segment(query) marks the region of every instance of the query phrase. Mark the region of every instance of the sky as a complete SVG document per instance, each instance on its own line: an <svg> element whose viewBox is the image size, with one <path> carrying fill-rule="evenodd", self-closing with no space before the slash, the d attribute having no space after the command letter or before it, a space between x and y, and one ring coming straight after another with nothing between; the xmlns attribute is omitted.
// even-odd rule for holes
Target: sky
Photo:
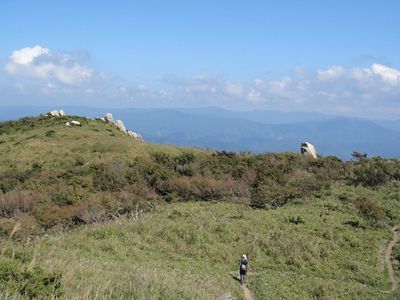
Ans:
<svg viewBox="0 0 400 300"><path fill-rule="evenodd" d="M156 1L94 1L0 0L0 105L80 105L102 107L197 107L214 106L237 110L263 109L285 111L309 111L374 118L400 119L400 1L325 0L321 1L266 1L207 1L182 0Z"/></svg>

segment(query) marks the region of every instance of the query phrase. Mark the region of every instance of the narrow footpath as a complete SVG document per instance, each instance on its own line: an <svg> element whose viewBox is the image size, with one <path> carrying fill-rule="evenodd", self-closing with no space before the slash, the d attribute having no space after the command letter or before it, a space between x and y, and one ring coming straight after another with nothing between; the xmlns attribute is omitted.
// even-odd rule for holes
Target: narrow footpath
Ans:
<svg viewBox="0 0 400 300"><path fill-rule="evenodd" d="M254 299L252 295L250 290L247 288L245 284L244 284L241 286L243 291L245 300L252 300Z"/></svg>
<svg viewBox="0 0 400 300"><path fill-rule="evenodd" d="M398 280L396 275L393 269L392 260L392 253L393 249L395 246L400 240L400 230L399 226L396 226L392 228L392 230L394 235L392 241L391 241L386 249L385 255L385 259L387 266L391 282L392 282L392 286L390 292L394 292L398 287Z"/></svg>

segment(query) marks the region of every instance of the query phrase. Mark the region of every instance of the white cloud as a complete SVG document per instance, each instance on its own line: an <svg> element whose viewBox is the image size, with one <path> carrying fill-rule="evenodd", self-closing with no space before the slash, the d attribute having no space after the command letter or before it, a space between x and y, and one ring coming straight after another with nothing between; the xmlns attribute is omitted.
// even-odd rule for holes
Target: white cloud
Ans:
<svg viewBox="0 0 400 300"><path fill-rule="evenodd" d="M224 91L226 94L235 97L243 97L245 93L245 90L242 84L237 84L229 83L229 82L225 84Z"/></svg>
<svg viewBox="0 0 400 300"><path fill-rule="evenodd" d="M46 48L37 45L29 49L29 47L14 51L10 56L5 66L6 72L12 75L48 81L51 80L55 80L64 85L75 86L84 84L91 80L94 74L93 70L87 66L81 64L69 54L54 52Z"/></svg>
<svg viewBox="0 0 400 300"><path fill-rule="evenodd" d="M271 93L283 95L287 90L288 86L292 83L292 78L286 76L286 77L283 78L279 80L271 81L268 84L268 89Z"/></svg>
<svg viewBox="0 0 400 300"><path fill-rule="evenodd" d="M355 80L360 81L364 81L371 77L372 75L372 73L370 69L368 68L353 68L351 71L351 75Z"/></svg>
<svg viewBox="0 0 400 300"><path fill-rule="evenodd" d="M329 80L337 78L341 76L344 72L344 68L340 66L333 66L329 68L324 70L318 70L318 79L321 80Z"/></svg>
<svg viewBox="0 0 400 300"><path fill-rule="evenodd" d="M366 68L346 68L341 65L315 71L308 71L303 69L277 79L263 78L257 77L249 84L238 82L233 83L216 77L208 76L196 76L187 80L173 81L169 82L169 99L179 99L181 104L197 103L197 105L215 105L242 107L250 105L255 108L262 107L266 109L281 110L318 111L328 113L342 113L366 115L373 115L373 110L388 111L388 107L393 107L393 112L399 110L400 84L394 85L399 79L396 69L383 66L378 68L376 64Z"/></svg>
<svg viewBox="0 0 400 300"><path fill-rule="evenodd" d="M246 100L250 102L256 103L258 102L262 102L264 100L262 96L261 92L254 90L256 89L251 89L247 95Z"/></svg>
<svg viewBox="0 0 400 300"><path fill-rule="evenodd" d="M175 92L179 94L192 95L196 95L213 94L221 90L221 83L219 79L215 77L205 74L200 74L188 79L166 78L165 83L166 83L175 90Z"/></svg>
<svg viewBox="0 0 400 300"><path fill-rule="evenodd" d="M265 83L264 82L262 79L258 78L255 78L257 79L253 79L255 80L253 81L255 86L261 86Z"/></svg>
<svg viewBox="0 0 400 300"><path fill-rule="evenodd" d="M35 59L36 58L42 55L47 54L49 53L49 49L37 45L32 48L26 47L28 48L23 48L19 50L13 51L13 52L10 57L10 60L14 63L22 65L26 65L32 63Z"/></svg>
<svg viewBox="0 0 400 300"><path fill-rule="evenodd" d="M371 68L371 71L375 74L380 76L384 81L389 83L395 85L400 82L400 71L393 68L388 67L384 65L378 64L373 64Z"/></svg>
<svg viewBox="0 0 400 300"><path fill-rule="evenodd" d="M351 70L352 77L357 80L367 82L368 80L370 85L371 84L378 79L392 86L400 85L400 71L396 69L380 64L375 63L369 68L355 68Z"/></svg>
<svg viewBox="0 0 400 300"><path fill-rule="evenodd" d="M373 64L368 68L345 68L341 66L335 66L324 70L295 72L288 76L284 76L280 79L269 79L255 78L251 86L245 87L248 91L245 100L253 105L267 109L307 111L318 111L328 113L351 114L355 115L376 117L375 111L384 112L388 115L393 115L400 110L400 71L384 65Z"/></svg>
<svg viewBox="0 0 400 300"><path fill-rule="evenodd" d="M27 104L34 99L40 103L46 103L42 98L50 102L55 100L80 105L83 98L87 104L96 105L157 107L190 106L223 106L229 108L258 108L278 110L317 111L328 113L343 113L366 116L376 116L375 112L396 117L400 110L400 69L376 63L366 67L346 68L338 65L325 69L313 71L298 67L294 71L279 78L257 76L250 83L227 79L205 73L188 78L184 78L170 75L162 80L139 82L128 82L119 77L106 75L94 70L75 53L57 51L37 45L30 48L24 48L12 52L0 70L0 93L11 99L26 99Z"/></svg>

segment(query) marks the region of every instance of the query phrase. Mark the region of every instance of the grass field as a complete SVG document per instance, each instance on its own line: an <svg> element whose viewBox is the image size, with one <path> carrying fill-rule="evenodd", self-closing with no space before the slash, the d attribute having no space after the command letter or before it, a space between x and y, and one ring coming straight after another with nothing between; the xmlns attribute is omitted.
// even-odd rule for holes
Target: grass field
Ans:
<svg viewBox="0 0 400 300"><path fill-rule="evenodd" d="M24 263L32 267L37 265L51 272L61 272L61 297L66 299L121 298L148 299L212 299L228 292L240 300L242 296L238 283L232 276L237 267L237 261L241 254L247 253L250 259L252 275L248 278L248 284L256 299L396 299L394 295L383 292L390 289L390 283L380 251L393 236L388 225L375 226L359 216L356 209L339 199L343 192L340 188L336 192L319 199L309 199L274 210L256 210L240 204L222 203L180 203L161 206L153 212L96 225L91 225L61 234L53 233L23 247L10 242L2 244L4 256L11 255L13 246L20 257L30 257ZM352 189L345 193L364 194L379 203L385 195L384 190L372 192L366 189ZM399 216L399 201L389 198L384 199L389 207ZM358 227L351 226L349 221L359 222Z"/></svg>
<svg viewBox="0 0 400 300"><path fill-rule="evenodd" d="M77 117L55 118L39 117L0 125L0 298L125 299L210 299L229 294L235 299L243 299L243 293L235 277L238 259L245 252L251 261L248 285L255 299L400 299L400 292L388 293L391 287L384 259L385 249L392 237L391 227L400 224L400 174L398 160L373 159L360 162L342 162L334 157L312 160L290 153L257 155L213 152L137 142L104 122ZM399 275L400 247L396 245L392 259L395 270ZM67 127L63 124L72 118L81 121L82 127Z"/></svg>

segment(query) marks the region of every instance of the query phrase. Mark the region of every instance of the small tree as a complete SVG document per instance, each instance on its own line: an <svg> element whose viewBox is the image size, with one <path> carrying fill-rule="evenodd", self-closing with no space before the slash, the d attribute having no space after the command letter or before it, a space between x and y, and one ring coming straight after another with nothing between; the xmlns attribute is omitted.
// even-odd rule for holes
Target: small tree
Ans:
<svg viewBox="0 0 400 300"><path fill-rule="evenodd" d="M367 154L365 153L354 151L353 150L352 157L358 161L363 161L367 158Z"/></svg>

